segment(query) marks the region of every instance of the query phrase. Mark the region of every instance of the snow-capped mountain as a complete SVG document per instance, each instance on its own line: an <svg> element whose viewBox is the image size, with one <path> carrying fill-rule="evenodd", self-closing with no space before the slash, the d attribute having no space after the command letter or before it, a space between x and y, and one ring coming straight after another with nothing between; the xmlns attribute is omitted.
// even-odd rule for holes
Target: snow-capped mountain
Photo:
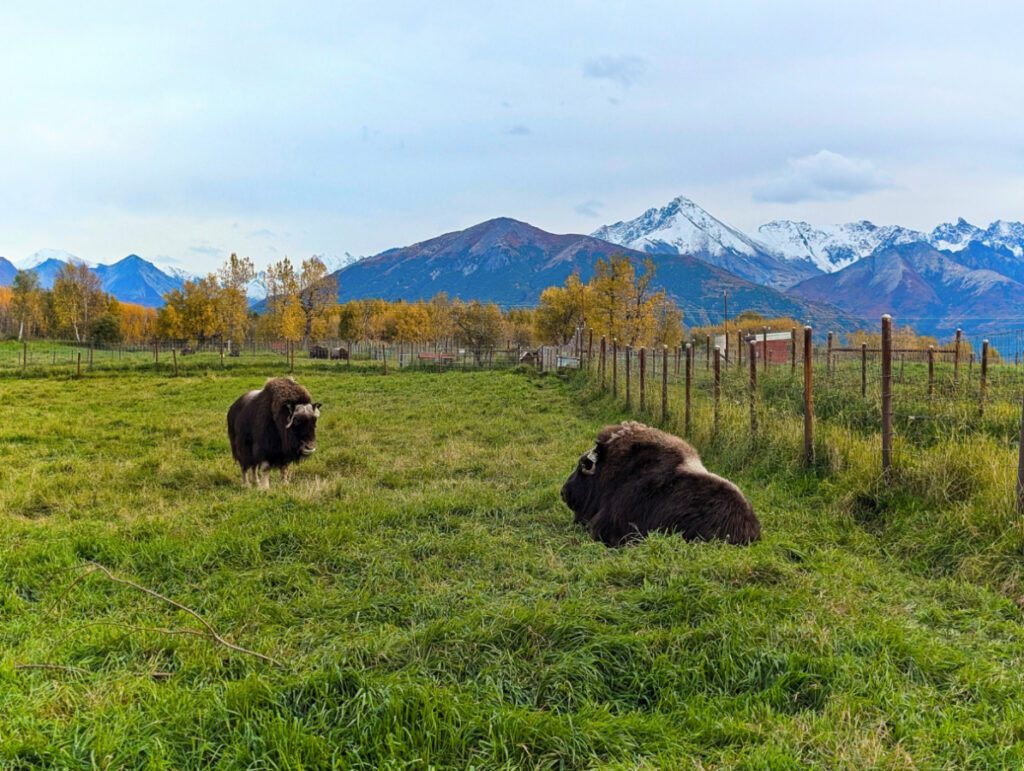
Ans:
<svg viewBox="0 0 1024 771"><path fill-rule="evenodd" d="M842 269L882 248L925 240L924 234L898 226L877 226L869 221L863 221L820 227L815 227L803 221L776 220L758 227L758 234L764 243L789 260L810 261L820 272L829 273Z"/></svg>
<svg viewBox="0 0 1024 771"><path fill-rule="evenodd" d="M102 282L104 291L125 302L130 302L150 307L157 307L164 304L163 295L182 286L183 280L179 277L169 275L153 264L136 255L132 254L110 265L98 265L93 269Z"/></svg>
<svg viewBox="0 0 1024 771"><path fill-rule="evenodd" d="M635 219L601 227L592 233L593 237L643 252L655 254L681 254L694 256L748 280L777 288L784 288L820 272L810 259L787 259L764 243L753 238L719 220L688 198L679 196L660 209L652 207Z"/></svg>
<svg viewBox="0 0 1024 771"><path fill-rule="evenodd" d="M166 275L183 283L185 281L193 281L200 277L198 275L185 269L167 264L158 260L153 260L151 264Z"/></svg>
<svg viewBox="0 0 1024 771"><path fill-rule="evenodd" d="M186 279L184 271L170 272L134 254L111 264L92 264L66 251L45 248L18 262L23 268L37 274L41 288L51 289L58 274L69 263L84 264L100 278L103 290L119 300L154 307L163 305L163 295L170 290L181 287ZM17 268L13 264L0 258L0 286L12 284Z"/></svg>
<svg viewBox="0 0 1024 771"><path fill-rule="evenodd" d="M687 254L656 252L646 254L599 239L577 234L554 234L510 218L498 218L405 247L388 250L350 264L336 272L340 300L371 298L415 300L429 298L442 291L453 297L492 301L504 306L536 305L544 288L560 285L575 271L585 281L592 277L597 261L621 254L638 264L649 256L655 265L655 284L665 289L681 306L689 324L698 324L721 320L723 292L728 292L732 309L753 309L768 315L788 315L822 324L851 325L854 321L826 303L806 302L736 276Z"/></svg>
<svg viewBox="0 0 1024 771"><path fill-rule="evenodd" d="M33 269L45 263L52 263L56 262L63 263L83 264L89 267L95 267L95 264L76 255L68 251L59 249L46 248L37 251L25 258L16 262L16 265L21 269Z"/></svg>
<svg viewBox="0 0 1024 771"><path fill-rule="evenodd" d="M947 336L959 327L969 334L1003 329L1009 322L1019 324L1024 310L1024 285L992 269L970 269L924 241L916 241L883 248L835 273L814 277L791 288L789 294L811 300L827 300L866 320L877 320L883 312L893 314L898 323L909 324L920 332Z"/></svg>
<svg viewBox="0 0 1024 771"><path fill-rule="evenodd" d="M954 223L944 223L933 229L928 238L929 243L937 249L948 252L957 252L963 249L983 231L961 217Z"/></svg>

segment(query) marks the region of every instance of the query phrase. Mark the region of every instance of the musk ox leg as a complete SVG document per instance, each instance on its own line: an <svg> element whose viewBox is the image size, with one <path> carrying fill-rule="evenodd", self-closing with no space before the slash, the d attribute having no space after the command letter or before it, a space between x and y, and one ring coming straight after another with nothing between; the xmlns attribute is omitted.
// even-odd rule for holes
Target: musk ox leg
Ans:
<svg viewBox="0 0 1024 771"><path fill-rule="evenodd" d="M593 539L601 542L610 547L616 547L622 544L624 534L615 517L602 508L590 522L588 528L590 534Z"/></svg>
<svg viewBox="0 0 1024 771"><path fill-rule="evenodd" d="M249 474L249 469L243 467L241 473L241 479L243 487L247 487L250 485Z"/></svg>
<svg viewBox="0 0 1024 771"><path fill-rule="evenodd" d="M270 485L269 482L269 472L270 464L262 461L256 469L256 477L259 488L263 490L269 490Z"/></svg>
<svg viewBox="0 0 1024 771"><path fill-rule="evenodd" d="M291 466L285 466L281 468L281 479L283 484L289 484L291 481L292 470Z"/></svg>

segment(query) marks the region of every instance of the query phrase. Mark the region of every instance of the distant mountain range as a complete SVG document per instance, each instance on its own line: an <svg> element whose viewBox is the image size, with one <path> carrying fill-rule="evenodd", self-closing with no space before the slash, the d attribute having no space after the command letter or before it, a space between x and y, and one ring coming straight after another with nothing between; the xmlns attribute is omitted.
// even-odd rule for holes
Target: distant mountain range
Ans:
<svg viewBox="0 0 1024 771"><path fill-rule="evenodd" d="M761 225L752 236L718 219L685 197L677 197L661 208L650 208L634 219L603 226L590 235L557 235L509 218L500 218L353 262L336 271L340 300L369 297L415 300L445 292L454 297L492 301L506 307L535 305L545 287L562 284L573 271L589 280L597 260L621 253L638 263L647 256L656 263L657 282L683 306L688 324L703 324L723 317L722 296L728 291L731 312L753 309L767 315L782 314L843 329L875 323L883 311L925 333L949 334L956 326L971 334L1024 326L1024 223L997 221L983 228L961 219L926 232L895 225L878 226L868 220L818 227L802 221L778 220ZM165 269L134 254L110 265L90 265L107 291L122 300L150 306L161 306L163 294L182 285L188 274ZM82 260L67 252L45 249L19 264L33 270L48 288L63 265ZM0 286L12 283L16 265L0 257Z"/></svg>
<svg viewBox="0 0 1024 771"><path fill-rule="evenodd" d="M877 319L884 313L894 313L897 322L909 323L920 331L948 336L961 327L970 334L1003 329L1011 319L1020 322L1024 303L1024 285L996 271L966 267L922 240L885 247L835 273L822 275L800 283L790 290L790 294L812 300L835 302L856 315L869 320Z"/></svg>
<svg viewBox="0 0 1024 771"><path fill-rule="evenodd" d="M390 300L423 300L443 291L454 297L491 301L506 307L535 305L545 287L562 284L575 271L586 281L592 276L597 260L623 254L639 264L649 256L656 266L656 285L663 287L682 306L688 324L700 324L718 321L724 316L723 295L727 291L732 309L754 309L767 316L787 315L817 323L849 327L857 322L828 303L788 296L774 289L748 281L687 254L648 254L583 235L556 235L513 219L499 218L406 247L388 250L345 267L333 274L338 278L340 300L374 297Z"/></svg>
<svg viewBox="0 0 1024 771"><path fill-rule="evenodd" d="M661 209L650 209L636 219L599 228L593 236L653 254L689 254L752 281L774 287L796 297L826 301L871 323L884 311L893 314L898 323L910 324L922 332L947 334L959 326L969 333L995 331L1024 322L1024 223L997 221L982 229L961 219L924 232L896 225L878 226L866 220L817 228L805 222L780 220L761 225L753 238L715 218L688 199L680 196Z"/></svg>
<svg viewBox="0 0 1024 771"><path fill-rule="evenodd" d="M123 301L151 307L162 306L165 293L182 286L188 274L162 269L137 255L133 254L109 265L93 265L68 252L48 249L37 252L23 262L25 269L33 272L38 276L41 287L51 289L59 271L69 263L85 264L99 277L104 291ZM0 258L0 286L8 286L12 284L18 268L8 260Z"/></svg>

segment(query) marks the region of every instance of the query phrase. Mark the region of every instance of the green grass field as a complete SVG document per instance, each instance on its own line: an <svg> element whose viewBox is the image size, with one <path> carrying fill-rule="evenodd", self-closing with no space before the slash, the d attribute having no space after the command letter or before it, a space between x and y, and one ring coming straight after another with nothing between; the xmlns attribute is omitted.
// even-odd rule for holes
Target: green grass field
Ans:
<svg viewBox="0 0 1024 771"><path fill-rule="evenodd" d="M231 400L275 371L264 368L194 370L174 379L140 366L116 374L97 370L80 379L29 376L0 380L0 768L852 768L1022 767L1024 761L1024 615L1020 609L1023 536L1010 514L1011 449L985 435L965 451L941 442L904 454L894 483L879 480L871 433L823 423L818 465L807 471L798 464L799 422L780 412L765 413L759 442L743 438L744 405L726 404L717 438L702 407L693 434L709 468L734 477L759 511L766 537L747 549L660 536L618 551L590 542L560 502L557 490L600 426L626 416L585 382L513 372L379 373L360 367L301 371L300 378L324 405L318 452L284 487L275 475L269 494L242 488L228 448L223 417ZM90 568L92 562L192 609L228 641L278 663L219 644L191 615Z"/></svg>

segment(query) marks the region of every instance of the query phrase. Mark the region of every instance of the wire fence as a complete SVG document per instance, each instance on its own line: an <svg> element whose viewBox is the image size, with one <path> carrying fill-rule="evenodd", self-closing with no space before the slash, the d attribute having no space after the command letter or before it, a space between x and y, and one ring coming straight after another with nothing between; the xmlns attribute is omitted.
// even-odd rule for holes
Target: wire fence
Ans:
<svg viewBox="0 0 1024 771"><path fill-rule="evenodd" d="M639 417L678 427L683 436L691 436L696 423L703 420L714 438L722 429L722 413L744 411L747 437L755 442L783 422L803 422L802 461L810 466L821 449L815 435L819 423L842 429L829 437L844 435L869 439L877 436L879 470L886 476L905 454L946 441L960 442L968 452L972 441L982 436L1017 452L1017 471L1014 497L1019 513L1024 511L1024 357L999 356L989 340L980 341L975 355L960 336L948 346L911 349L894 347L891 319L883 317L880 347L839 347L832 334L815 344L812 328L793 329L785 340L770 340L766 334L744 334L727 347L707 336L670 349L635 348L581 333L577 345L581 364L602 389Z"/></svg>
<svg viewBox="0 0 1024 771"><path fill-rule="evenodd" d="M954 439L966 446L979 435L1018 451L1016 502L1024 513L1024 357L1014 346L1024 335L1012 331L995 337L1003 346L1001 351L987 338L969 346L960 335L949 345L915 349L894 348L891 320L883 317L881 347L842 347L831 332L816 343L810 327L770 336L765 332L693 339L675 348L635 348L595 336L592 330L580 329L571 344L533 348L506 343L496 346L466 346L449 339L432 343L395 343L324 341L305 346L282 340L253 340L235 348L217 343L198 345L184 341L143 344L96 345L65 341L0 342L0 377L87 377L93 373L137 372L173 377L219 370L268 374L283 372L330 372L346 366L379 373L412 369L432 371L495 369L529 366L542 370L583 369L630 412L666 424L670 421L689 437L696 422L705 421L713 437L720 429L723 410L744 411L750 440L756 441L784 423L801 419L803 463L815 464L817 424L824 423L861 438L879 437L879 467L886 475L899 460L898 453Z"/></svg>
<svg viewBox="0 0 1024 771"><path fill-rule="evenodd" d="M186 341L166 341L130 344L104 344L51 340L0 343L0 377L84 377L92 373L136 372L170 376L200 373L212 370L286 372L329 371L345 366L380 372L409 368L439 371L481 369L506 369L523 363L542 366L545 359L550 369L558 366L557 354L549 348L531 349L506 342L493 346L465 346L450 340L428 343L388 343L327 340L306 344L282 340L260 340L233 347L215 342L202 344Z"/></svg>

